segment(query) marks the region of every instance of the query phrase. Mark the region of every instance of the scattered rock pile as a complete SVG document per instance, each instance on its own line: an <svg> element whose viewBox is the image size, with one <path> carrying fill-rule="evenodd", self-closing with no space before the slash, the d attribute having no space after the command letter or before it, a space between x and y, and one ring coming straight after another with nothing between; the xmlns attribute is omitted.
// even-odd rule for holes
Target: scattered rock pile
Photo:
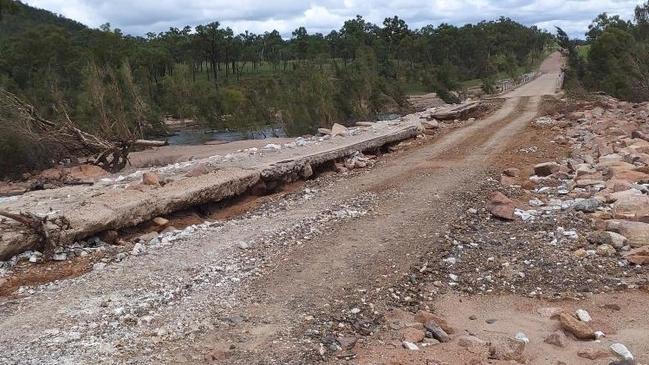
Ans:
<svg viewBox="0 0 649 365"><path fill-rule="evenodd" d="M570 146L572 152L568 158L558 162L549 162L536 165L534 169L536 175L530 178L537 192L554 190L573 209L587 214L597 231L589 234L588 238L596 254L603 256L621 256L632 264L642 264L649 261L645 246L649 244L649 167L649 104L630 104L610 98L602 98L596 102L583 105L581 110L557 115L553 119L545 118L544 124L551 125L552 132L560 132L555 139L556 143ZM578 255L584 254L579 250Z"/></svg>
<svg viewBox="0 0 649 365"><path fill-rule="evenodd" d="M646 268L638 266L649 262L649 138L642 139L649 135L649 104L631 104L604 98L598 102L581 105L579 111L542 118L535 126L557 134L553 142L571 150L568 158L542 162L525 168L509 167L502 172L499 186L493 181L487 182L485 188L493 192L486 199L476 196L473 205L484 209L471 208L446 237L449 249L443 256L428 261L440 263L437 272L432 264L426 268L439 278L445 275L454 278L438 287L449 286L469 293L502 291L525 292L531 296L558 296L647 286ZM520 170L533 171L527 180Z"/></svg>
<svg viewBox="0 0 649 365"><path fill-rule="evenodd" d="M473 102L469 100L459 106L454 105L443 108L437 107L428 108L422 111L407 115L401 118L404 122L420 124L422 133L429 135L434 135L438 133L441 128L448 126L452 126L461 120L465 120L470 123L476 121L472 116L479 114L492 107L482 102Z"/></svg>
<svg viewBox="0 0 649 365"><path fill-rule="evenodd" d="M502 171L500 178L485 181L480 192L465 192L457 199L468 206L466 213L451 226L448 233L435 246L422 260L422 266L412 268L400 285L390 291L394 305L414 312L426 307L440 295L451 291L467 294L517 293L534 298L585 298L595 293L649 287L648 271L649 253L649 104L630 104L607 98L580 105L576 111L539 118L532 126L554 135L553 143L570 152L568 157L537 162L531 165L511 167ZM580 346L573 355L590 360L618 358L620 363L634 363L633 354L613 337L604 341L605 334L587 311L581 309L571 313L557 309L545 317L555 319L558 330L548 333L543 342L561 348L573 348L567 344L573 340L591 346ZM451 341L464 346L476 345L490 354L487 358L525 362L525 335L517 334L492 344L490 339L471 339L451 335ZM530 145L518 152L533 156L544 154L543 149ZM403 338L403 347L414 350L418 342Z"/></svg>

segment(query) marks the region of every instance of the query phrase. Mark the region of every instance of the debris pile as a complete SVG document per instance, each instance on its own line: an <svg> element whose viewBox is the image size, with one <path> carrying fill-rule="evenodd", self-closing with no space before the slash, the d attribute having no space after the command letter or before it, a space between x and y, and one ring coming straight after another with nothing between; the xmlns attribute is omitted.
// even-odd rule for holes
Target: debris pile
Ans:
<svg viewBox="0 0 649 365"><path fill-rule="evenodd" d="M540 308L538 314L545 321L552 321L554 329L539 339L520 332L496 336L447 332L439 317L432 323L417 323L416 317L444 294L483 295L512 293L547 301L570 298L579 300L591 298L593 294L649 287L649 193L649 103L631 104L604 97L596 102L584 103L574 111L538 118L531 127L552 135L553 145L569 154L561 156L555 150L553 159L542 160L548 147L524 146L516 153L531 156L534 163L524 166L508 166L495 178L487 178L478 191L461 193L459 199L467 211L449 227L449 232L430 242L435 247L422 257L421 265L411 268L400 283L387 291L398 318L388 312L384 321L381 340L396 351L425 351L427 346L443 347L441 353L462 347L474 355L482 354L484 359L523 362L530 361L526 347L531 343L571 352L571 357L591 360L608 359L620 364L635 364L634 355L605 321L581 308L571 311L560 308Z"/></svg>
<svg viewBox="0 0 649 365"><path fill-rule="evenodd" d="M642 264L649 261L646 247L649 243L649 168L649 104L630 104L610 98L601 98L598 102L586 104L582 110L556 116L550 124L552 131L561 131L555 138L556 143L570 146L572 151L568 159L557 162L542 163L534 167L536 175L529 179L535 184L535 192L559 196L563 203L578 211L585 213L597 230L587 234L591 246L586 248L587 255L614 256L618 256L632 264Z"/></svg>
<svg viewBox="0 0 649 365"><path fill-rule="evenodd" d="M473 205L445 239L449 250L437 258L431 258L427 271L439 277L440 272L453 278L439 287L449 287L469 293L521 292L529 296L557 297L648 286L647 269L638 265L649 263L649 140L649 104L631 104L603 98L599 102L582 105L580 111L540 118L534 127L555 134L554 143L570 150L568 158L542 162L531 166L510 167L503 171L498 182L494 180L486 182L485 188L493 193L474 197ZM531 171L529 178L520 170ZM432 294L445 290L438 288Z"/></svg>

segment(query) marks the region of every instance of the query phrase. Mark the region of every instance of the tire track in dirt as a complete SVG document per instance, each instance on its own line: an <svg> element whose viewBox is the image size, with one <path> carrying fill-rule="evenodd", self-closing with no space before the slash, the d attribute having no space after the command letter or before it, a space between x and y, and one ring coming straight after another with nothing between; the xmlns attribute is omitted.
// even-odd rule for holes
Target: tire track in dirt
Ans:
<svg viewBox="0 0 649 365"><path fill-rule="evenodd" d="M292 348L291 341L277 340L298 337L307 329L302 316L327 313L335 317L330 309L341 303L351 302L358 297L357 290L383 286L398 279L411 264L443 235L452 219L460 213L461 204L456 204L454 193L477 188L476 182L484 178L490 159L497 156L497 151L537 114L538 100L524 97L508 99L500 110L483 120L445 135L441 140L408 151L367 174L353 177L347 183L358 187L357 192L368 191L379 193L381 202L372 215L339 226L289 254L274 269L250 285L240 299L242 305L236 309L236 314L253 320L229 331L208 335L194 351L227 348L229 344L245 335L245 341L237 343L237 354L224 363L243 363L303 362L303 350Z"/></svg>
<svg viewBox="0 0 649 365"><path fill-rule="evenodd" d="M463 167L468 168L468 163L478 163L485 157L483 145L507 125L523 125L536 115L536 104L529 106L529 97L507 99L501 108L491 115L470 125L447 134L427 145L400 156L393 166L401 171L390 177L390 173L384 174L370 187L369 191L378 192L398 186L413 176L438 171L443 168L456 167ZM502 136L495 140L501 142Z"/></svg>

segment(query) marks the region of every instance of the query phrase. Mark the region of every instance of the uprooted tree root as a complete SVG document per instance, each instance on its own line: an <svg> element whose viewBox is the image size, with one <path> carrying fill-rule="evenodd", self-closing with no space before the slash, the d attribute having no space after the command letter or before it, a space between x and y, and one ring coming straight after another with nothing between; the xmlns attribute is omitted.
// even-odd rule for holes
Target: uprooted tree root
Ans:
<svg viewBox="0 0 649 365"><path fill-rule="evenodd" d="M23 225L32 231L40 237L42 242L42 246L44 250L53 247L50 238L46 225L47 221L47 217L42 217L29 213L23 212L19 214L8 212L0 209L0 216L2 216L13 220Z"/></svg>
<svg viewBox="0 0 649 365"><path fill-rule="evenodd" d="M116 172L121 170L129 163L128 156L134 146L157 146L166 145L165 141L150 141L133 138L122 141L113 142L84 131L76 127L66 112L61 108L60 114L64 116L61 122L54 122L44 118L39 114L34 107L10 92L0 88L0 121L5 125L14 125L21 134L35 142L52 144L63 147L70 156L96 156L88 161L110 172Z"/></svg>

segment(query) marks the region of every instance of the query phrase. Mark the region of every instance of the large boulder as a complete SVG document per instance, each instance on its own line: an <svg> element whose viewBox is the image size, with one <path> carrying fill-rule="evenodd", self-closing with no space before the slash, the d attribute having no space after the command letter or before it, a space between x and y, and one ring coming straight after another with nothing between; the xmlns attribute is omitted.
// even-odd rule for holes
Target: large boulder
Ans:
<svg viewBox="0 0 649 365"><path fill-rule="evenodd" d="M502 174L509 177L519 177L520 175L520 170L517 168L515 168L511 167L513 168L508 168L504 170L503 170Z"/></svg>
<svg viewBox="0 0 649 365"><path fill-rule="evenodd" d="M600 156L599 161L599 165L606 166L607 166L621 162L623 162L623 156L622 156L618 154L610 154L606 155Z"/></svg>
<svg viewBox="0 0 649 365"><path fill-rule="evenodd" d="M562 331L558 330L547 336L544 340L545 343L553 345L559 347L565 347L567 339L565 335Z"/></svg>
<svg viewBox="0 0 649 365"><path fill-rule="evenodd" d="M639 265L649 264L649 245L648 245L633 249L624 255L625 259L631 263Z"/></svg>
<svg viewBox="0 0 649 365"><path fill-rule="evenodd" d="M639 153L649 153L649 141L647 141L640 139L632 139L630 144L627 145L627 148Z"/></svg>
<svg viewBox="0 0 649 365"><path fill-rule="evenodd" d="M337 123L336 123L332 126L331 131L332 136L344 136L348 135L348 129L344 126Z"/></svg>
<svg viewBox="0 0 649 365"><path fill-rule="evenodd" d="M426 311L421 310L416 313L414 317L415 321L425 325L427 322L432 321L436 322L446 333L451 334L455 332L453 328L449 325L447 321L441 317Z"/></svg>
<svg viewBox="0 0 649 365"><path fill-rule="evenodd" d="M607 222L606 230L621 234L622 235L627 238L627 243L634 247L638 247L646 245L649 245L649 224L641 222L622 220L611 220Z"/></svg>
<svg viewBox="0 0 649 365"><path fill-rule="evenodd" d="M591 233L587 237L588 241L593 244L598 245L610 245L616 248L621 248L625 245L627 240L626 237L614 232L604 231L596 231Z"/></svg>
<svg viewBox="0 0 649 365"><path fill-rule="evenodd" d="M636 183L645 183L649 182L649 175L643 172L639 171L635 169L613 170L612 177L619 180L624 180Z"/></svg>
<svg viewBox="0 0 649 365"><path fill-rule="evenodd" d="M196 177L204 175L208 173L209 173L209 166L205 163L201 163L196 166L192 167L190 171L185 174L186 177Z"/></svg>
<svg viewBox="0 0 649 365"><path fill-rule="evenodd" d="M43 171L39 174L40 179L51 180L60 180L63 176L63 170L60 166L53 168L47 169Z"/></svg>
<svg viewBox="0 0 649 365"><path fill-rule="evenodd" d="M604 168L608 170L608 174L611 179L623 180L635 183L649 181L649 176L646 172L638 171L638 167L630 163L622 161L610 161L602 164L602 159L600 158L599 166Z"/></svg>
<svg viewBox="0 0 649 365"><path fill-rule="evenodd" d="M434 120L426 120L421 122L423 128L425 129L432 130L440 128L438 127L440 126L438 121L433 119Z"/></svg>
<svg viewBox="0 0 649 365"><path fill-rule="evenodd" d="M593 178L593 176L597 176L598 180L602 178L600 173L595 169L589 166L591 165L588 164L581 164L578 166L576 166L575 173L575 178L585 177L589 178Z"/></svg>
<svg viewBox="0 0 649 365"><path fill-rule="evenodd" d="M500 181L501 185L505 186L506 187L518 184L518 180L517 178L508 176L503 174L501 177Z"/></svg>
<svg viewBox="0 0 649 365"><path fill-rule="evenodd" d="M451 339L449 335L433 320L430 320L424 324L425 329L430 332L434 338L441 342L449 342Z"/></svg>
<svg viewBox="0 0 649 365"><path fill-rule="evenodd" d="M565 331L570 333L578 339L583 340L595 340L595 334L594 332L587 323L581 321L571 314L570 313L562 312L559 316L561 326Z"/></svg>
<svg viewBox="0 0 649 365"><path fill-rule="evenodd" d="M615 179L611 179L606 182L606 186L608 190L615 192L619 192L628 190L632 188L633 187L633 183L629 182L630 181Z"/></svg>
<svg viewBox="0 0 649 365"><path fill-rule="evenodd" d="M581 211L587 213L594 213L601 204L601 203L598 199L594 198L588 198L590 199L586 199L576 202L573 207L576 211Z"/></svg>
<svg viewBox="0 0 649 365"><path fill-rule="evenodd" d="M645 133L642 131L638 130L634 130L631 135L632 137L632 138L641 140L646 142L649 141L649 134Z"/></svg>
<svg viewBox="0 0 649 365"><path fill-rule="evenodd" d="M649 196L646 195L636 190L629 190L611 194L611 197L615 199L615 203L612 204L614 218L624 219L649 223Z"/></svg>
<svg viewBox="0 0 649 365"><path fill-rule="evenodd" d="M501 337L491 341L489 344L489 359L508 361L514 361L518 363L525 363L526 359L524 355L525 347L525 343L512 338L505 338Z"/></svg>
<svg viewBox="0 0 649 365"><path fill-rule="evenodd" d="M609 357L611 357L610 356L609 352L598 348L583 348L578 351L577 354L579 357L591 360L605 359Z"/></svg>
<svg viewBox="0 0 649 365"><path fill-rule="evenodd" d="M156 186L160 185L160 183L159 178L157 174L152 172L145 172L142 177L142 183L145 185Z"/></svg>
<svg viewBox="0 0 649 365"><path fill-rule="evenodd" d="M89 180L93 180L108 175L108 172L101 168L95 165L85 164L67 169L67 173L70 178L86 181Z"/></svg>
<svg viewBox="0 0 649 365"><path fill-rule="evenodd" d="M495 192L490 195L489 200L487 204L487 209L490 213L496 217L507 220L514 220L514 214L515 206L512 200L500 192Z"/></svg>

